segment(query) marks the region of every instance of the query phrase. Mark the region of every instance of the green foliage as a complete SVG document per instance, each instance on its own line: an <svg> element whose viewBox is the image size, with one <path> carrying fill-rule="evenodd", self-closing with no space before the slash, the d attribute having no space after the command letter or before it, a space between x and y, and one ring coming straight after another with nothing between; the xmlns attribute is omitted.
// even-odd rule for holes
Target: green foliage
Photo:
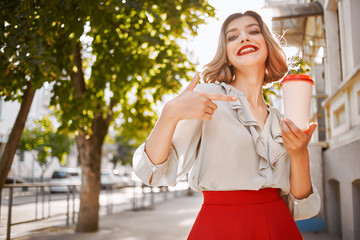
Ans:
<svg viewBox="0 0 360 240"><path fill-rule="evenodd" d="M86 186L82 192L82 209L92 209L92 211L80 211L77 231L97 231L97 218L98 200L95 205L93 199L98 194L96 177L99 171L101 147L112 119L121 118L116 127L124 135L137 141L144 141L155 123L156 117L152 105L161 99L164 94L177 92L181 88L180 79L191 79L190 71L195 69L180 48L177 40L192 35L196 35L198 26L205 22L205 18L215 16L214 8L210 6L206 0L184 0L170 1L140 0L55 0L51 1L31 0L0 0L0 97L5 97L6 101L20 98L29 80L36 90L46 82L53 86L51 103L61 125L57 131L61 133L70 132L78 133L79 154L83 167L90 169L84 181ZM55 152L55 148L51 150L40 142L34 144L28 136L28 145L24 144L24 148L35 149L40 146L43 151L38 154L40 160ZM95 152L94 158L90 158L86 151ZM45 140L45 134L43 142L49 143L53 140ZM89 192L88 188L95 188L94 192ZM85 224L88 220L93 223Z"/></svg>
<svg viewBox="0 0 360 240"><path fill-rule="evenodd" d="M47 163L48 157L53 157L58 159L61 164L65 164L65 157L69 154L71 145L74 143L74 140L67 135L63 134L57 133L52 123L52 122L48 116L43 116L40 120L35 120L33 124L30 128L26 127L23 132L18 149L22 151L37 151L37 160L41 166L46 165Z"/></svg>
<svg viewBox="0 0 360 240"><path fill-rule="evenodd" d="M62 35L68 30L61 27L62 21L65 20L71 24L72 31L77 31L79 36L82 34L82 24L72 18L74 9L70 6L70 2L56 1L44 2L46 1L24 1L17 0L13 1L0 1L0 24L0 96L5 97L5 101L10 100L19 100L25 89L26 83L30 80L35 89L40 88L45 81L49 82L59 80L61 75L61 68L58 67L61 61L63 63L67 55L64 51L57 51L57 46L61 45L61 49L72 48ZM67 13L66 18L64 14L65 9Z"/></svg>
<svg viewBox="0 0 360 240"><path fill-rule="evenodd" d="M57 111L61 125L60 130L85 132L91 136L94 116L101 116L105 119L108 114L114 110L114 117L122 117L124 120L119 128L126 134L130 134L142 142L147 133L136 134L137 130L144 129L148 133L157 118L151 105L162 98L164 94L177 92L181 88L180 79L191 79L189 72L195 69L180 48L177 39L196 34L199 25L205 23L205 18L215 16L213 7L203 0L156 1L152 0L143 1L138 0L126 1L107 0L93 1L80 0L44 1L13 0L0 2L1 27L0 25L0 96L6 96L5 100L20 99L27 81L32 81L35 88L40 88L45 81L54 83L52 104ZM85 72L85 93L80 96L74 86L74 75ZM74 64L74 48L79 43L82 49L81 69Z"/></svg>
<svg viewBox="0 0 360 240"><path fill-rule="evenodd" d="M287 75L294 74L309 74L311 70L311 67L300 57L302 56L297 56L293 58L289 60L289 61L291 65L289 71Z"/></svg>
<svg viewBox="0 0 360 240"><path fill-rule="evenodd" d="M276 93L280 90L280 83L278 82L275 83L270 86L272 87L263 88L262 94L263 94L264 101L271 106L274 104L270 101L271 96L278 97L280 96Z"/></svg>

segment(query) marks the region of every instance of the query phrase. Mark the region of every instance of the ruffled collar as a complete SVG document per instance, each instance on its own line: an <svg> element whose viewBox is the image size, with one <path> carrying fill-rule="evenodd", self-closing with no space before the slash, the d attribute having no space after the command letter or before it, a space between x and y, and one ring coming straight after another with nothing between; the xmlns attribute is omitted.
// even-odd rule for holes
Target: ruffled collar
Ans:
<svg viewBox="0 0 360 240"><path fill-rule="evenodd" d="M226 95L237 96L239 100L229 102L231 108L237 111L238 119L245 127L247 127L253 139L256 151L260 158L259 167L259 174L265 177L266 171L270 166L272 170L275 168L276 163L286 152L282 141L280 120L281 116L280 112L275 108L268 106L267 111L268 109L269 114L266 120L263 130L261 130L258 124L250 110L245 92L243 92L228 84L221 82L220 85L224 88ZM262 131L269 131L269 133L266 139L262 136Z"/></svg>
<svg viewBox="0 0 360 240"><path fill-rule="evenodd" d="M246 93L241 91L230 85L223 82L221 82L221 86L225 89L226 95L238 96L238 101L230 101L229 103L231 108L237 111L238 115L238 120L245 126L247 126L258 125L258 124L251 114L251 112L247 111L244 109L245 101L247 104L247 100Z"/></svg>
<svg viewBox="0 0 360 240"><path fill-rule="evenodd" d="M230 95L237 96L239 100L237 101L233 101L229 102L232 109L238 110L238 114L239 120L243 125L248 126L256 126L260 128L252 113L251 113L249 105L247 99L246 93L239 90L229 84L222 82L221 81L220 85L225 89L226 95ZM269 114L268 118L270 118L270 114L272 113L272 110L270 106L268 105L267 111L268 109Z"/></svg>

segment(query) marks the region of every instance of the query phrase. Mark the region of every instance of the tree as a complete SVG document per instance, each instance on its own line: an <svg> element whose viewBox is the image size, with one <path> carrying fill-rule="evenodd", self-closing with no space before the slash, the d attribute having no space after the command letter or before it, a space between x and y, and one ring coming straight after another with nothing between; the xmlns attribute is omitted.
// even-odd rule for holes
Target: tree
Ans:
<svg viewBox="0 0 360 240"><path fill-rule="evenodd" d="M54 127L51 120L50 120L49 116L43 116L40 120L35 120L33 126L29 128L27 126L23 131L18 149L21 151L33 151L37 153L35 157L42 169L42 173L40 178L42 183L44 174L54 159L57 159L61 164L65 164L65 157L69 154L72 143L73 145L73 140L67 135L58 133Z"/></svg>
<svg viewBox="0 0 360 240"><path fill-rule="evenodd" d="M0 97L6 101L19 101L21 104L16 120L13 126L3 153L0 160L0 191L2 191L3 186L12 164L13 160L35 93L36 89L39 89L45 81L52 82L59 73L55 72L59 69L53 64L55 59L50 50L48 31L43 30L49 28L44 21L40 21L36 10L30 1L0 1Z"/></svg>
<svg viewBox="0 0 360 240"><path fill-rule="evenodd" d="M271 84L271 87L267 87L262 89L262 94L265 102L272 106L274 104L271 101L271 96L278 97L280 96L276 93L276 92L280 90L280 83L278 82Z"/></svg>
<svg viewBox="0 0 360 240"><path fill-rule="evenodd" d="M27 35L35 37L34 42L45 43L41 48L37 48L40 68L36 71L29 70L35 76L47 76L49 81L55 81L51 103L58 111L57 117L61 123L59 131L75 132L77 145L82 172L82 183L79 214L76 231L81 232L97 231L98 227L101 149L111 123L116 118L124 119L116 124L123 135L131 136L138 141L143 141L148 134L156 120L153 104L160 100L164 94L175 93L181 88L180 79L190 79L189 72L195 69L180 48L178 39L184 39L188 36L196 34L199 25L205 23L205 17L214 17L214 9L204 0L155 1L151 0L144 1L136 0L119 1L115 0L90 1L82 0L44 1L17 1L2 2L3 11L6 21L2 38L5 42L2 47L6 53L11 35L16 46L17 38L24 30L18 28L20 23L30 24ZM10 66L2 71L2 77L7 71L18 81ZM13 61L8 53L3 61L9 66ZM27 46L21 46L13 55L26 50ZM43 56L52 56L44 65ZM42 66L48 66L47 70Z"/></svg>
<svg viewBox="0 0 360 240"><path fill-rule="evenodd" d="M294 74L309 74L311 70L311 67L302 59L302 55L300 52L297 56L293 57L292 58L288 60L291 64L290 70L289 71L287 75Z"/></svg>

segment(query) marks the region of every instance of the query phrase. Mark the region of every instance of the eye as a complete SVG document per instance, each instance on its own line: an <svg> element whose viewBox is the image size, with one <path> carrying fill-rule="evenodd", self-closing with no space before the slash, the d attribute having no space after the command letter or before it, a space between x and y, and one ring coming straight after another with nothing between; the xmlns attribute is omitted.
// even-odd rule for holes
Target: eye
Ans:
<svg viewBox="0 0 360 240"><path fill-rule="evenodd" d="M251 29L250 34L255 35L260 33L260 31L258 30L252 30Z"/></svg>
<svg viewBox="0 0 360 240"><path fill-rule="evenodd" d="M237 39L238 36L237 36L233 34L232 34L228 36L227 39L228 41L232 41L236 39Z"/></svg>

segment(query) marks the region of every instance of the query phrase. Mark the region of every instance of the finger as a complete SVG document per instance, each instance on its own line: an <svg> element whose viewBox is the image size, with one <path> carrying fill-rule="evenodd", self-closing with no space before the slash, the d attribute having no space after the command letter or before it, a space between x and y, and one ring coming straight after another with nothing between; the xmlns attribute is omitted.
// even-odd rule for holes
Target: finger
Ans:
<svg viewBox="0 0 360 240"><path fill-rule="evenodd" d="M282 132L283 137L285 137L290 141L288 142L296 141L297 139L297 137L292 131L289 127L285 119L281 119L282 124L281 125Z"/></svg>
<svg viewBox="0 0 360 240"><path fill-rule="evenodd" d="M285 122L288 127L293 133L296 137L299 137L303 135L303 133L300 128L297 127L294 123L294 122L289 119L288 120L286 117Z"/></svg>
<svg viewBox="0 0 360 240"><path fill-rule="evenodd" d="M306 134L311 138L312 135L316 128L317 128L318 124L316 123L311 123L308 128L309 129L307 129L303 132Z"/></svg>
<svg viewBox="0 0 360 240"><path fill-rule="evenodd" d="M199 73L197 72L196 72L194 77L186 88L185 90L194 90L194 89L197 85L200 79Z"/></svg>
<svg viewBox="0 0 360 240"><path fill-rule="evenodd" d="M214 110L215 111L217 109L217 105L213 102L209 100L208 106Z"/></svg>
<svg viewBox="0 0 360 240"><path fill-rule="evenodd" d="M289 146L287 145L291 145L292 141L286 134L282 134L282 137L284 145Z"/></svg>
<svg viewBox="0 0 360 240"><path fill-rule="evenodd" d="M213 115L213 114L215 110L211 108L208 106L207 106L205 110L205 113L208 114Z"/></svg>
<svg viewBox="0 0 360 240"><path fill-rule="evenodd" d="M283 133L282 136L284 147L287 149L292 149L296 148L296 145L295 144L298 140L290 135L290 138L288 134Z"/></svg>
<svg viewBox="0 0 360 240"><path fill-rule="evenodd" d="M207 97L209 100L222 101L235 101L239 98L233 96L221 94L213 94L201 92L200 95Z"/></svg>

